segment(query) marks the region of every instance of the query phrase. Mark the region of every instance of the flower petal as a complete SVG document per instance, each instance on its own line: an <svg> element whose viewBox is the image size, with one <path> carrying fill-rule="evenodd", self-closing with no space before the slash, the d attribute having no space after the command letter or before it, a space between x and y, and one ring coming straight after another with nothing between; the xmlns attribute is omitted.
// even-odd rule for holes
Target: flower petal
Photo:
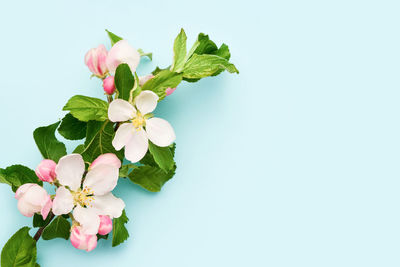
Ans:
<svg viewBox="0 0 400 267"><path fill-rule="evenodd" d="M112 142L112 144L117 151L121 150L125 145L129 142L133 135L134 130L135 131L134 127L132 123L125 123L121 125L120 126L117 131Z"/></svg>
<svg viewBox="0 0 400 267"><path fill-rule="evenodd" d="M47 217L51 209L52 205L52 201L50 196L48 195L47 197L47 201L43 204L41 210L41 214L44 221Z"/></svg>
<svg viewBox="0 0 400 267"><path fill-rule="evenodd" d="M140 55L137 50L130 45L126 40L121 40L115 43L108 53L107 60L107 66L111 75L114 75L117 68L119 64L124 63L128 64L132 72L135 73L137 67L140 61Z"/></svg>
<svg viewBox="0 0 400 267"><path fill-rule="evenodd" d="M99 164L94 168L89 171L83 183L83 188L88 188L92 190L94 195L103 195L113 190L117 184L118 179L119 175L119 169L114 166L105 164Z"/></svg>
<svg viewBox="0 0 400 267"><path fill-rule="evenodd" d="M127 159L134 163L140 161L145 155L148 149L148 139L146 133L143 129L139 129L134 131L132 136L129 142L126 144L125 149L125 155L126 159Z"/></svg>
<svg viewBox="0 0 400 267"><path fill-rule="evenodd" d="M147 90L145 90L140 93L135 99L135 104L137 108L141 113L143 115L151 112L155 110L159 98L158 95L151 91Z"/></svg>
<svg viewBox="0 0 400 267"><path fill-rule="evenodd" d="M98 165L104 164L111 165L119 169L121 166L121 162L117 156L115 154L111 153L107 153L99 156L93 161L89 168L89 169L93 169L94 168Z"/></svg>
<svg viewBox="0 0 400 267"><path fill-rule="evenodd" d="M25 200L24 197L23 197L18 200L18 201L17 207L21 214L27 217L31 217L35 214L34 213L41 211L41 207L37 205L33 205L30 201Z"/></svg>
<svg viewBox="0 0 400 267"><path fill-rule="evenodd" d="M69 190L62 186L57 189L56 194L56 195L53 201L52 210L55 215L58 215L67 214L73 210L74 204L73 197Z"/></svg>
<svg viewBox="0 0 400 267"><path fill-rule="evenodd" d="M110 103L108 111L108 116L111 122L124 122L131 119L135 116L136 112L135 108L127 101L122 99L116 99Z"/></svg>
<svg viewBox="0 0 400 267"><path fill-rule="evenodd" d="M82 230L83 234L89 235L93 235L97 234L100 223L100 219L97 213L94 209L90 208L84 208L79 205L77 206L76 206L73 212L73 216L75 220L79 222L79 223L82 227Z"/></svg>
<svg viewBox="0 0 400 267"><path fill-rule="evenodd" d="M158 146L163 147L169 146L170 145L174 142L176 138L175 133L171 125L165 120L158 118L151 118L146 121L146 131L147 135L151 142Z"/></svg>
<svg viewBox="0 0 400 267"><path fill-rule="evenodd" d="M111 219L120 217L124 208L125 208L125 204L123 200L114 196L111 192L107 194L102 196L94 196L94 199L92 203L92 207L97 210L98 214L102 215L106 215L110 216Z"/></svg>
<svg viewBox="0 0 400 267"><path fill-rule="evenodd" d="M72 154L64 156L60 159L58 163L55 171L57 176L57 178L61 185L68 186L71 190L76 191L80 187L83 174L85 171L85 165L82 156L79 154Z"/></svg>

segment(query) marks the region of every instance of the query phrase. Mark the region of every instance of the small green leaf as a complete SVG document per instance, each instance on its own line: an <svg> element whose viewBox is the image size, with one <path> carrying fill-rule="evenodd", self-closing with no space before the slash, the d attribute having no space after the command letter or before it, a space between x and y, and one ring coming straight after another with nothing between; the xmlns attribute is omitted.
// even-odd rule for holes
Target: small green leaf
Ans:
<svg viewBox="0 0 400 267"><path fill-rule="evenodd" d="M114 79L115 81L115 85L119 93L118 98L120 98L128 101L130 96L130 92L133 88L135 84L135 78L132 73L130 67L126 64L121 64L117 67Z"/></svg>
<svg viewBox="0 0 400 267"><path fill-rule="evenodd" d="M113 153L117 155L121 160L123 157L123 150L117 152L112 145L112 142L114 134L114 130L113 125L110 121L102 122L93 121L89 121L87 127L87 132L86 139L84 145L84 150L80 151L80 153L86 162L91 162L96 159L99 155L107 153Z"/></svg>
<svg viewBox="0 0 400 267"><path fill-rule="evenodd" d="M104 121L108 119L108 103L100 99L81 95L76 95L69 99L67 103L63 108L64 111L69 111L77 119L84 122L87 122L91 120Z"/></svg>
<svg viewBox="0 0 400 267"><path fill-rule="evenodd" d="M111 43L112 46L119 41L123 39L124 38L122 38L111 32L106 29L106 31L110 39Z"/></svg>
<svg viewBox="0 0 400 267"><path fill-rule="evenodd" d="M58 128L58 132L65 138L69 140L78 140L83 139L86 135L86 130L87 124L77 119L69 113L62 119L62 121L60 127Z"/></svg>
<svg viewBox="0 0 400 267"><path fill-rule="evenodd" d="M219 56L226 59L227 60L229 60L231 55L229 49L227 45L223 43L220 47L215 53L215 55Z"/></svg>
<svg viewBox="0 0 400 267"><path fill-rule="evenodd" d="M66 148L64 144L56 139L55 132L60 122L58 122L48 126L42 127L37 128L33 133L34 139L42 155L46 159L50 159L56 162L63 156L66 155Z"/></svg>
<svg viewBox="0 0 400 267"><path fill-rule="evenodd" d="M27 167L22 165L13 165L11 166L10 166L5 169L0 169L0 182L5 183L12 186L12 190L15 192L17 188L24 184L29 183L35 183L40 185L44 184L39 180L34 171Z"/></svg>
<svg viewBox="0 0 400 267"><path fill-rule="evenodd" d="M159 96L159 100L161 100L166 96L165 91L168 88L173 88L177 87L182 80L182 74L175 73L168 70L163 70L156 74L154 78L153 78L148 81L143 85L142 90L150 90L154 92Z"/></svg>
<svg viewBox="0 0 400 267"><path fill-rule="evenodd" d="M174 49L174 55L173 62L171 67L171 71L178 72L178 73L182 72L184 66L186 61L186 54L187 52L186 47L187 37L183 29L181 29L181 31L176 38L174 42L174 46L173 51Z"/></svg>
<svg viewBox="0 0 400 267"><path fill-rule="evenodd" d="M174 163L173 155L169 147L159 147L155 145L151 142L149 140L149 150L153 157L155 162L157 163L160 168L166 172L170 171L174 166L175 161Z"/></svg>
<svg viewBox="0 0 400 267"><path fill-rule="evenodd" d="M176 165L173 166L172 170L167 173L160 168L154 166L144 165L138 167L132 171L129 175L129 179L133 182L152 192L156 192L160 191L163 185L175 175Z"/></svg>
<svg viewBox="0 0 400 267"><path fill-rule="evenodd" d="M152 59L152 53L146 53L141 49L140 48L136 51L138 51L141 57L148 57L151 61Z"/></svg>
<svg viewBox="0 0 400 267"><path fill-rule="evenodd" d="M203 55L194 54L186 63L183 72L183 77L191 79L196 79L211 76L218 72L222 70L226 70L232 73L239 73L235 66L227 60L221 57L214 55L209 55L205 54Z"/></svg>
<svg viewBox="0 0 400 267"><path fill-rule="evenodd" d="M42 227L48 224L49 222L52 218L51 216L47 216L46 220L43 220L43 219L42 215L35 213L33 217L33 223L32 221L33 227Z"/></svg>
<svg viewBox="0 0 400 267"><path fill-rule="evenodd" d="M132 169L136 168L137 166L133 164L125 164L127 165L122 165L119 171L119 177L124 178L128 177L128 176Z"/></svg>
<svg viewBox="0 0 400 267"><path fill-rule="evenodd" d="M110 234L103 235L97 234L97 239L100 240L98 239L103 239L107 240L109 235Z"/></svg>
<svg viewBox="0 0 400 267"><path fill-rule="evenodd" d="M33 267L37 266L36 261L36 257L37 251L36 246L36 242L29 234L30 227L23 227L14 234L7 242L3 248L1 254L1 266L6 267Z"/></svg>
<svg viewBox="0 0 400 267"><path fill-rule="evenodd" d="M73 151L73 153L74 153L83 154L81 153L85 150L85 146L82 144L78 145Z"/></svg>
<svg viewBox="0 0 400 267"><path fill-rule="evenodd" d="M203 54L215 54L218 49L217 45L211 40L210 41L209 36L203 33L200 33L196 41L193 45L188 54L186 60L187 60L194 54L202 55Z"/></svg>
<svg viewBox="0 0 400 267"><path fill-rule="evenodd" d="M126 240L128 239L129 235L128 231L125 226L125 225L129 220L126 214L125 210L123 210L122 215L118 218L114 218L113 221L113 229L112 246L114 247L122 243Z"/></svg>
<svg viewBox="0 0 400 267"><path fill-rule="evenodd" d="M63 238L67 240L69 239L71 226L68 220L61 216L57 216L48 226L44 228L43 232L42 237L44 240L48 240L56 238Z"/></svg>

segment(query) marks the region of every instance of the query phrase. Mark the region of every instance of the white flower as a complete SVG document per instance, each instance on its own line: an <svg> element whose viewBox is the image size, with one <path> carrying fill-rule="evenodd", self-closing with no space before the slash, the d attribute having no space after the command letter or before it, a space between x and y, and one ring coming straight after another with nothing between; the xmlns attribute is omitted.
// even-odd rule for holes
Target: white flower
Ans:
<svg viewBox="0 0 400 267"><path fill-rule="evenodd" d="M158 118L151 118L151 113L157 106L158 97L154 92L146 90L141 92L135 99L134 102L135 107L127 101L120 99L114 100L110 105L108 111L108 116L111 122L127 122L120 125L112 142L115 149L119 150L125 147L125 157L132 162L138 162L144 157L148 149L148 139L157 146L164 147L171 145L174 141L176 137L172 126L165 120Z"/></svg>
<svg viewBox="0 0 400 267"><path fill-rule="evenodd" d="M115 197L111 192L117 184L119 170L115 164L99 164L89 169L86 177L82 179L85 172L85 164L80 154L71 154L61 158L58 163L55 171L57 176L57 180L62 186L57 189L52 209L55 215L69 214L73 209L73 218L82 226L82 230L85 234L92 235L97 234L100 222L99 215L107 215L112 218L116 218L120 217L125 206L123 200Z"/></svg>

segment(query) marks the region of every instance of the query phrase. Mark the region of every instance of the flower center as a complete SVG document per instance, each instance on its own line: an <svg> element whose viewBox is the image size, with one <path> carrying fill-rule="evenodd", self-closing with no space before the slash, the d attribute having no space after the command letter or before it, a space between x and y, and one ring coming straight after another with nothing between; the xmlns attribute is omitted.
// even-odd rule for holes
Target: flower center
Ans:
<svg viewBox="0 0 400 267"><path fill-rule="evenodd" d="M135 117L135 118L131 119L133 120L131 121L136 130L139 131L144 125L145 127L145 119L139 111L137 111L137 113Z"/></svg>
<svg viewBox="0 0 400 267"><path fill-rule="evenodd" d="M94 200L93 195L93 191L89 188L86 187L82 190L81 190L72 193L73 195L75 204L79 204L82 206L87 206L85 207L91 206L91 202Z"/></svg>

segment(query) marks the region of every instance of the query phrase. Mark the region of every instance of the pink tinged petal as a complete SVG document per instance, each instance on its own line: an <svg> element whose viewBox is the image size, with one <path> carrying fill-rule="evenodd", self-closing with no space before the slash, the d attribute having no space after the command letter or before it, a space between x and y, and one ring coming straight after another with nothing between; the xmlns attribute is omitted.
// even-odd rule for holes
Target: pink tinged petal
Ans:
<svg viewBox="0 0 400 267"><path fill-rule="evenodd" d="M133 136L135 129L132 123L125 123L121 125L120 126L117 131L112 142L113 147L118 151L122 149L130 140Z"/></svg>
<svg viewBox="0 0 400 267"><path fill-rule="evenodd" d="M174 142L176 138L175 133L171 125L165 120L158 118L151 118L146 121L146 131L147 135L151 142L158 146L163 147L169 146L170 145Z"/></svg>
<svg viewBox="0 0 400 267"><path fill-rule="evenodd" d="M52 208L54 214L57 215L67 214L71 212L74 206L73 196L72 195L69 190L62 186L57 189L55 199L54 197Z"/></svg>
<svg viewBox="0 0 400 267"><path fill-rule="evenodd" d="M88 235L96 235L100 224L100 220L98 215L94 209L88 208L84 208L79 205L77 206L76 206L73 212L73 216L76 221L81 225L82 229L82 233Z"/></svg>
<svg viewBox="0 0 400 267"><path fill-rule="evenodd" d="M86 241L87 247L86 251L89 252L96 248L97 244L97 236L95 235L90 235L86 237Z"/></svg>
<svg viewBox="0 0 400 267"><path fill-rule="evenodd" d="M83 234L82 227L78 226L74 226L71 231L70 239L71 243L75 248L83 250L90 251L94 249L96 247L97 243L97 239L96 235L89 235Z"/></svg>
<svg viewBox="0 0 400 267"><path fill-rule="evenodd" d="M176 89L176 87L174 88L168 88L165 90L166 96L168 96L172 94Z"/></svg>
<svg viewBox="0 0 400 267"><path fill-rule="evenodd" d="M76 191L80 187L83 174L85 171L85 165L82 156L79 154L71 154L61 158L58 163L55 171L57 176L57 178L61 185L68 186L71 190Z"/></svg>
<svg viewBox="0 0 400 267"><path fill-rule="evenodd" d="M98 165L104 164L113 166L119 169L121 166L121 162L115 154L111 153L107 153L99 156L93 161L89 168L89 169L93 169L94 168Z"/></svg>
<svg viewBox="0 0 400 267"><path fill-rule="evenodd" d="M34 205L27 200L23 199L25 198L23 196L18 202L17 207L21 214L27 217L32 217L36 212L40 212L41 208L39 205Z"/></svg>
<svg viewBox="0 0 400 267"><path fill-rule="evenodd" d="M103 235L105 235L111 232L112 228L112 220L109 216L105 215L99 215L100 220L100 224L98 232L98 234Z"/></svg>
<svg viewBox="0 0 400 267"><path fill-rule="evenodd" d="M129 45L129 43L125 40L121 40L116 43L113 46L110 50L108 54L106 62L107 62L107 66L111 74L114 75L115 73L116 68L122 63L124 63L128 64L133 74L135 72L138 65L140 61L140 55L137 51L136 49Z"/></svg>
<svg viewBox="0 0 400 267"><path fill-rule="evenodd" d="M109 218L117 218L121 216L122 212L125 207L125 204L123 200L114 196L111 192L107 194L102 196L94 196L94 199L92 203L92 207L96 210L98 214L103 215L107 215L111 217Z"/></svg>
<svg viewBox="0 0 400 267"><path fill-rule="evenodd" d="M135 99L135 104L137 108L141 113L143 115L144 115L151 112L155 110L159 98L158 95L151 91L147 90L145 90L140 93Z"/></svg>
<svg viewBox="0 0 400 267"><path fill-rule="evenodd" d="M139 79L139 86L141 86L141 87L148 81L153 78L154 78L154 75L152 74L151 74L144 76L140 76Z"/></svg>
<svg viewBox="0 0 400 267"><path fill-rule="evenodd" d="M90 170L86 176L83 184L83 188L87 188L91 190L94 195L103 195L113 190L117 184L119 176L119 169L111 165L101 164Z"/></svg>
<svg viewBox="0 0 400 267"><path fill-rule="evenodd" d="M109 76L103 80L103 88L106 94L111 95L114 93L116 88L115 87L114 78L113 76Z"/></svg>
<svg viewBox="0 0 400 267"><path fill-rule="evenodd" d="M132 136L128 143L126 144L125 149L125 158L134 163L140 161L145 155L148 149L148 139L146 133L143 129L138 129L140 130L135 130L132 132Z"/></svg>
<svg viewBox="0 0 400 267"><path fill-rule="evenodd" d="M33 205L41 207L43 205L47 202L48 195L45 189L42 187L36 184L33 184L23 195L21 199L23 198L24 200L29 202Z"/></svg>
<svg viewBox="0 0 400 267"><path fill-rule="evenodd" d="M33 183L27 183L25 184L24 184L19 187L18 188L15 194L15 198L18 199L19 199L28 191L30 187L37 185Z"/></svg>
<svg viewBox="0 0 400 267"><path fill-rule="evenodd" d="M127 121L131 119L136 115L136 111L134 107L127 101L120 99L116 99L110 103L108 111L108 116L111 122L123 122Z"/></svg>
<svg viewBox="0 0 400 267"><path fill-rule="evenodd" d="M35 172L39 179L45 182L52 182L55 180L56 176L55 169L57 165L53 160L45 159L46 160L42 160L35 170Z"/></svg>
<svg viewBox="0 0 400 267"><path fill-rule="evenodd" d="M107 51L104 45L100 45L96 48L93 48L89 50L85 56L85 63L93 74L97 76L102 77L106 74L107 70L106 60L108 52Z"/></svg>
<svg viewBox="0 0 400 267"><path fill-rule="evenodd" d="M48 196L48 198L46 202L44 204L41 209L41 214L44 221L47 217L51 209L52 205L52 201L50 196Z"/></svg>

